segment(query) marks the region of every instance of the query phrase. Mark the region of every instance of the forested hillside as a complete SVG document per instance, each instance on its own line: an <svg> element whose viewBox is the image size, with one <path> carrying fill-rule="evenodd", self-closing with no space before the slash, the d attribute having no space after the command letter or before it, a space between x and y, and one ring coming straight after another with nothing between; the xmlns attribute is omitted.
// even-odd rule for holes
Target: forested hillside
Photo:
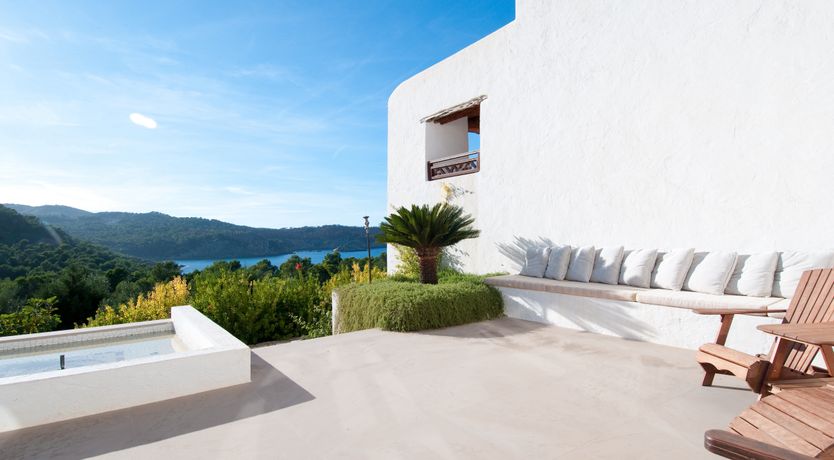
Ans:
<svg viewBox="0 0 834 460"><path fill-rule="evenodd" d="M121 253L152 260L185 259L233 258L269 256L303 250L338 249L342 251L360 250L366 247L364 228L335 225L311 227L276 229L246 227L215 220L199 218L179 218L160 213L89 212L64 206L42 206L34 207L10 204L5 205L23 214L34 216L51 225L60 228L73 237L102 245ZM372 236L378 233L378 228L372 228ZM372 238L372 246L381 245Z"/></svg>
<svg viewBox="0 0 834 460"><path fill-rule="evenodd" d="M0 205L0 313L16 312L27 305L48 305L60 314L60 327L71 327L75 324L84 322L104 302L115 304L127 301L152 288L155 283L166 281L179 274L179 267L172 263L151 264L134 258L122 256L104 247L76 239L60 230L46 226L33 217L22 215L11 209Z"/></svg>

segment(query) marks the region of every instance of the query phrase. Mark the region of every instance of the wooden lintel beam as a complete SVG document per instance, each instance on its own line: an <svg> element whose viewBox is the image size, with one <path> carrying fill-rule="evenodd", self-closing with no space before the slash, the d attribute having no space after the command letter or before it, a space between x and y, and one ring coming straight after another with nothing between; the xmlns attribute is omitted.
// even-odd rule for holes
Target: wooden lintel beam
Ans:
<svg viewBox="0 0 834 460"><path fill-rule="evenodd" d="M440 124L444 124L466 117L475 117L480 115L480 108L479 104L444 116L433 121Z"/></svg>

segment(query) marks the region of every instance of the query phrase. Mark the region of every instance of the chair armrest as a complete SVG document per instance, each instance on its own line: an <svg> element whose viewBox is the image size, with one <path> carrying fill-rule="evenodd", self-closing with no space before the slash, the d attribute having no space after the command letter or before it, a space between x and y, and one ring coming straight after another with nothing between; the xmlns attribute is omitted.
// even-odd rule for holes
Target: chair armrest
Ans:
<svg viewBox="0 0 834 460"><path fill-rule="evenodd" d="M693 309L692 311L697 314L704 315L734 315L736 314L754 316L765 316L770 313L784 313L788 310L782 309L769 310L767 309Z"/></svg>
<svg viewBox="0 0 834 460"><path fill-rule="evenodd" d="M737 434L722 430L708 430L704 435L704 447L709 451L715 454L728 458L738 460L745 460L749 459L758 460L812 460L813 458L802 454L769 444L743 437Z"/></svg>

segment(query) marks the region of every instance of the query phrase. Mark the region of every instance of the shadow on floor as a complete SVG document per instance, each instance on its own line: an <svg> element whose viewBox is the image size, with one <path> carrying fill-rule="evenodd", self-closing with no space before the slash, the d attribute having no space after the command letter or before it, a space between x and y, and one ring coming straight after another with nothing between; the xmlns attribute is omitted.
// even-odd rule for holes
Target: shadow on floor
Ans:
<svg viewBox="0 0 834 460"><path fill-rule="evenodd" d="M495 320L484 321L445 328L419 331L414 333L421 335L441 336L459 338L485 338L504 337L526 333L543 328L548 327L550 325L530 321L520 320L512 318L503 317Z"/></svg>
<svg viewBox="0 0 834 460"><path fill-rule="evenodd" d="M46 458L77 459L91 457L150 443L274 411L313 400L315 397L254 353L251 355L252 369L252 379L251 383L121 410L0 434L0 458ZM113 388L113 391L126 391L121 388Z"/></svg>

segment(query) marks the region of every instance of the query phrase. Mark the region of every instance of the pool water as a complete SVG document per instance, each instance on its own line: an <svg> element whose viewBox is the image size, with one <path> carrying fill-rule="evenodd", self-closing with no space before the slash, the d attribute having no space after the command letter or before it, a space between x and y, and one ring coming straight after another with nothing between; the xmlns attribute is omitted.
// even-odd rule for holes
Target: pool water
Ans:
<svg viewBox="0 0 834 460"><path fill-rule="evenodd" d="M82 347L76 346L53 348L25 353L17 353L6 357L0 356L0 378L32 374L60 370L60 356L64 355L65 369L70 369L100 364L116 362L159 355L172 354L185 348L174 334L168 334L139 339L100 342Z"/></svg>

